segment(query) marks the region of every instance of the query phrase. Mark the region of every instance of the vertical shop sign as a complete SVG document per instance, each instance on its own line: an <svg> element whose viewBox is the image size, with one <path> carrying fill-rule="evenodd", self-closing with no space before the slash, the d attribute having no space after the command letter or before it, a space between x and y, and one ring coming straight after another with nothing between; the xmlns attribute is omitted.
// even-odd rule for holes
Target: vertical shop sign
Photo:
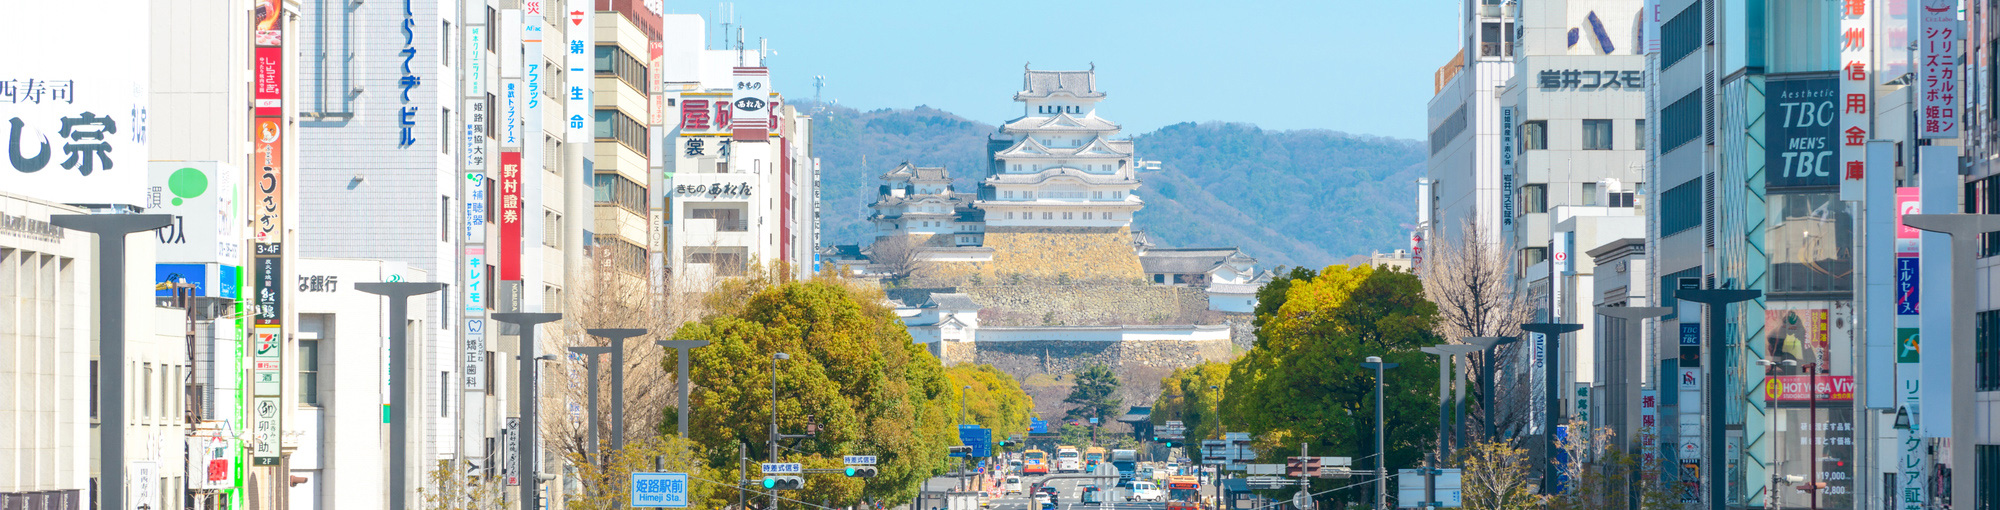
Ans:
<svg viewBox="0 0 2000 510"><path fill-rule="evenodd" d="M1842 201L1858 201L1865 199L1866 141L1872 137L1869 131L1872 88L1871 76L1873 67L1871 42L1873 38L1868 8L1873 2L1861 1L1840 2L1840 21L1841 43L1838 85L1841 97L1840 134L1839 139L1840 181L1839 194Z"/></svg>
<svg viewBox="0 0 2000 510"><path fill-rule="evenodd" d="M1949 139L1958 137L1961 97L1962 91L1959 60L1959 10L1957 0L1921 0L1919 16L1919 67L1918 86L1919 105L1918 136L1924 139Z"/></svg>
<svg viewBox="0 0 2000 510"><path fill-rule="evenodd" d="M732 131L732 138L737 141L766 141L771 127L768 123L768 115L770 91L768 69L764 67L736 67L733 72L734 82L730 106L727 110L730 116L728 126Z"/></svg>

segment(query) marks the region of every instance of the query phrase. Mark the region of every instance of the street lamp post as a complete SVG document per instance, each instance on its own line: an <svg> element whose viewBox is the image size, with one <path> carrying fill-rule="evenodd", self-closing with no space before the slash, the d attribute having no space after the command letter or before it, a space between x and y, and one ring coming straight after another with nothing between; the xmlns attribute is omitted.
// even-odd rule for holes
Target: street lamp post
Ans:
<svg viewBox="0 0 2000 510"><path fill-rule="evenodd" d="M97 234L99 360L100 474L101 509L125 509L125 475L126 394L125 295L126 236L133 233L155 230L168 225L173 215L159 214L132 215L127 214L75 215L51 215L50 223L59 227Z"/></svg>
<svg viewBox="0 0 2000 510"><path fill-rule="evenodd" d="M535 332L538 325L560 320L562 313L534 313L511 312L492 314L493 320L515 325L519 328L520 348L520 393L521 437L517 452L521 494L521 508L528 509L540 508L538 488L540 481L536 468L537 415L538 395L536 387L536 351Z"/></svg>
<svg viewBox="0 0 2000 510"><path fill-rule="evenodd" d="M677 371L678 433L683 438L688 438L688 426L691 405L689 399L689 388L691 379L690 368L690 361L691 349L697 348L709 345L709 341L701 340L656 340L656 344L677 350Z"/></svg>
<svg viewBox="0 0 2000 510"><path fill-rule="evenodd" d="M1708 487L1710 508L1722 509L1727 507L1726 458L1726 430L1723 410L1728 397L1726 389L1727 375L1727 349L1723 348L1727 338L1727 330L1724 320L1728 304L1752 300L1762 296L1761 291L1738 289L1685 289L1676 291L1677 299L1706 304L1705 320L1709 330L1707 334L1709 355L1707 398L1711 407L1705 417L1708 427Z"/></svg>
<svg viewBox="0 0 2000 510"><path fill-rule="evenodd" d="M1482 372L1482 409L1485 414L1482 440L1492 440L1496 435L1496 427L1497 415L1495 407L1495 394L1497 386L1495 373L1497 362L1497 347L1518 341L1520 337L1472 337L1464 340L1469 344L1481 347L1483 363ZM1461 420L1459 444L1465 444L1464 431L1464 420Z"/></svg>
<svg viewBox="0 0 2000 510"><path fill-rule="evenodd" d="M585 331L591 335L606 338L610 341L612 370L611 377L611 392L613 396L611 403L612 422L611 427L611 442L613 451L621 451L624 439L623 405L624 389L624 341L628 338L645 334L648 330L642 329L608 328L592 328Z"/></svg>
<svg viewBox="0 0 2000 510"><path fill-rule="evenodd" d="M1968 382L1976 369L1974 332L1976 311L1974 273L1975 261L1979 255L1980 234L2000 231L2000 215L1984 214L1911 214L1903 216L1904 225L1926 231L1949 235L1951 242L1949 256L1951 263L1951 321L1949 341L1951 357L1950 374L1954 381ZM1976 473L1974 441L1959 440L1951 442L1950 453L1954 463L1950 494L1954 501L1973 501L1976 495L1974 485L1979 478ZM1969 434L1974 425L1973 412L1975 404L1972 384L1953 384L1950 393L1950 430L1957 434Z"/></svg>
<svg viewBox="0 0 2000 510"><path fill-rule="evenodd" d="M1452 381L1451 376L1455 371L1453 367L1461 356L1467 356L1481 349L1478 345L1458 344L1440 344L1435 346L1419 348L1422 352L1437 355L1439 359L1439 438L1437 459L1442 462L1449 458L1453 447L1453 435L1451 431L1450 396Z"/></svg>
<svg viewBox="0 0 2000 510"><path fill-rule="evenodd" d="M587 387L588 452L595 453L600 452L598 414L599 391L598 386L599 360L598 355L612 353L614 348L608 347L591 347L578 346L567 348L570 352L583 355L588 359L586 364L588 381Z"/></svg>
<svg viewBox="0 0 2000 510"><path fill-rule="evenodd" d="M1386 501L1387 479L1387 454L1385 444L1385 427L1383 408L1385 400L1384 395L1384 370L1399 367L1398 363L1384 363L1380 357L1370 355L1361 366L1375 371L1376 393L1375 411L1376 439L1376 463L1377 467L1376 490L1376 510L1391 510Z"/></svg>
<svg viewBox="0 0 2000 510"><path fill-rule="evenodd" d="M1544 412L1543 445L1544 461L1542 482L1544 495L1557 493L1559 469L1556 458L1557 448L1556 429L1561 422L1561 411L1558 381L1561 377L1561 335L1582 330L1582 325L1574 323L1532 323L1521 326L1523 330L1543 335L1546 341L1544 360Z"/></svg>
<svg viewBox="0 0 2000 510"><path fill-rule="evenodd" d="M408 363L408 297L442 291L446 284L437 282L364 282L353 285L357 291L388 297L390 308L388 326L391 349L391 394L390 417L391 421L389 509L401 510L407 507L406 492L408 485L408 472L406 444L408 440L409 392L421 379L413 376Z"/></svg>

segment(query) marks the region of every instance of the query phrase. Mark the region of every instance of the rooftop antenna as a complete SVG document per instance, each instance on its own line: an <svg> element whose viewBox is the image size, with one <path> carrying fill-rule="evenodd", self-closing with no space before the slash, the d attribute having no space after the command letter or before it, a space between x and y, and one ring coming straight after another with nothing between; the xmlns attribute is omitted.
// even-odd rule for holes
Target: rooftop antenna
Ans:
<svg viewBox="0 0 2000 510"><path fill-rule="evenodd" d="M738 54L738 66L742 66L746 65L743 55L744 47L744 31L743 27L739 26L736 29L736 40L735 49Z"/></svg>
<svg viewBox="0 0 2000 510"><path fill-rule="evenodd" d="M718 17L723 20L724 29L721 34L725 40L725 49L727 49L727 38L731 28L734 24L733 2L725 2L718 5Z"/></svg>

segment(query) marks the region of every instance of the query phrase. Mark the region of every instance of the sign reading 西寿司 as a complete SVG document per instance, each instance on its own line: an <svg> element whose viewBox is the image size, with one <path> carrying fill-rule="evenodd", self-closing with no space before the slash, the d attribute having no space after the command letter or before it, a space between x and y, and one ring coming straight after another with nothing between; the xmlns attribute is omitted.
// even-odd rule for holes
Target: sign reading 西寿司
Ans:
<svg viewBox="0 0 2000 510"><path fill-rule="evenodd" d="M147 162L150 158L147 138L150 55L150 3L137 0L110 0L98 2L20 2L7 8L8 19L19 21L0 33L0 47L9 48L5 65L0 67L0 142L5 142L6 159L0 165L0 190L58 203L142 205L148 180ZM51 20L88 20L86 29L76 24Z"/></svg>
<svg viewBox="0 0 2000 510"><path fill-rule="evenodd" d="M1839 85L1833 73L1803 73L1788 75L1770 75L1766 83L1766 156L1765 183L1767 188L1834 186L1839 183L1838 130L1841 111L1837 100Z"/></svg>

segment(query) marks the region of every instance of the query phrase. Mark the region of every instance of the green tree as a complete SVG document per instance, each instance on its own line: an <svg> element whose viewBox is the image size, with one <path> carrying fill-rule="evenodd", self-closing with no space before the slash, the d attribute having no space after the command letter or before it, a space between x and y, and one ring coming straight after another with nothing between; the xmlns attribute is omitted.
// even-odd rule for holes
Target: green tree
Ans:
<svg viewBox="0 0 2000 510"><path fill-rule="evenodd" d="M966 413L970 422L992 429L996 442L1015 434L1025 434L1029 427L1029 420L1034 408L1033 400L1022 388L1019 382L1011 376L990 365L962 364L945 369L945 374L949 379L950 387L956 389L971 387L964 397Z"/></svg>
<svg viewBox="0 0 2000 510"><path fill-rule="evenodd" d="M690 431L710 467L726 472L735 471L737 443L746 443L753 462L771 458L765 442L775 403L779 431L790 435L816 431L814 437L784 443L778 458L818 467L837 467L843 454L877 454L880 474L871 480L819 475L808 478L807 490L786 495L817 504L839 507L858 503L864 498L896 504L913 500L923 480L943 471L947 464L946 447L956 444L957 397L937 360L912 341L897 316L883 305L879 291L864 290L831 278L795 282L763 279L733 282L718 290L739 300L714 303L723 312L683 326L674 338L708 340L712 345L692 351L691 378L696 388L692 396ZM773 366L778 373L775 399L771 386ZM788 353L790 360L774 361L774 353Z"/></svg>
<svg viewBox="0 0 2000 510"><path fill-rule="evenodd" d="M1533 466L1526 450L1504 439L1475 442L1457 451L1458 464L1462 467L1461 486L1462 502L1465 508L1500 510L1527 510L1543 508L1546 502L1529 479Z"/></svg>
<svg viewBox="0 0 2000 510"><path fill-rule="evenodd" d="M701 454L692 442L673 435L656 435L623 445L623 449L603 454L603 465L590 461L587 454L569 453L570 464L576 467L582 491L570 494L565 506L569 510L607 510L628 508L631 473L659 471L688 473L690 479L687 489L691 508L721 508L727 504L725 495L716 490L716 485L704 480L727 481L735 479L734 465L724 475L722 471L705 468Z"/></svg>
<svg viewBox="0 0 2000 510"><path fill-rule="evenodd" d="M1286 281L1283 300L1259 316L1258 345L1232 364L1220 411L1231 429L1251 431L1271 461L1292 454L1302 442L1315 454L1356 457L1358 468L1374 468L1376 460L1364 460L1375 453L1375 373L1360 366L1366 357L1376 356L1402 367L1385 372L1386 400L1387 468L1412 468L1433 445L1437 428L1436 361L1417 349L1438 343L1429 330L1437 309L1423 297L1420 282L1411 274L1364 267L1331 266L1315 274L1296 271ZM1357 497L1357 492L1338 492L1334 497Z"/></svg>
<svg viewBox="0 0 2000 510"><path fill-rule="evenodd" d="M1184 441L1198 444L1200 439L1221 437L1225 423L1220 419L1218 407L1227 388L1230 366L1224 363L1206 362L1195 366L1179 368L1162 380L1160 396L1154 402L1152 420L1156 427L1170 420L1181 421L1186 429Z"/></svg>
<svg viewBox="0 0 2000 510"><path fill-rule="evenodd" d="M1067 411L1066 417L1070 419L1083 419L1096 418L1098 422L1096 427L1101 428L1117 416L1123 403L1122 398L1117 396L1121 383L1116 375L1106 364L1094 363L1081 370L1073 373L1074 386L1063 402L1075 406Z"/></svg>

